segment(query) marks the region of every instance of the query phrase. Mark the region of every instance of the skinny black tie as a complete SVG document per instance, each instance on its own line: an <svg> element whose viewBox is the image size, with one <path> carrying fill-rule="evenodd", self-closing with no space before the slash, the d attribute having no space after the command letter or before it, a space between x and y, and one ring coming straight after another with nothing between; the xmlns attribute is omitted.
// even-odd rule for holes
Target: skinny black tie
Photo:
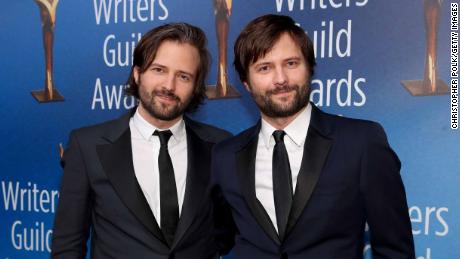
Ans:
<svg viewBox="0 0 460 259"><path fill-rule="evenodd" d="M161 220L161 229L166 240L170 246L172 245L179 218L178 198L174 172L172 162L168 150L168 142L172 134L170 130L160 131L156 130L153 135L157 135L159 138L161 146L158 158L160 185L160 198Z"/></svg>
<svg viewBox="0 0 460 259"><path fill-rule="evenodd" d="M279 236L282 241L285 238L288 219L292 204L293 196L291 171L288 154L284 142L285 131L280 130L274 130L273 135L276 143L274 147L272 165L273 188L275 207L277 222Z"/></svg>

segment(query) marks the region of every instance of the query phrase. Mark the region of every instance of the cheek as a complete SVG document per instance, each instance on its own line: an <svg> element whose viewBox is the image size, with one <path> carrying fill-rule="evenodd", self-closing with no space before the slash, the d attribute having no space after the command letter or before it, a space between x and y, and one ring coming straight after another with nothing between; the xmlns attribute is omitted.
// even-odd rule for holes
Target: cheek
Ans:
<svg viewBox="0 0 460 259"><path fill-rule="evenodd" d="M141 98L150 98L150 97L152 93L151 93L152 91L146 88L147 87L143 84L139 85L139 93Z"/></svg>
<svg viewBox="0 0 460 259"><path fill-rule="evenodd" d="M299 84L302 85L306 83L309 79L309 74L306 69L307 68L303 68L301 69L297 69L290 72L289 77L291 83Z"/></svg>
<svg viewBox="0 0 460 259"><path fill-rule="evenodd" d="M176 89L176 95L177 95L183 98L184 97L188 97L193 95L194 93L194 88L193 84L179 84L177 88Z"/></svg>
<svg viewBox="0 0 460 259"><path fill-rule="evenodd" d="M151 73L145 73L141 78L142 85L143 85L147 88L152 88L158 85L161 85L164 80L164 78L160 75L154 75Z"/></svg>
<svg viewBox="0 0 460 259"><path fill-rule="evenodd" d="M268 75L264 76L256 76L250 79L252 80L249 81L248 90L248 91L258 93L266 91L264 90L270 88L272 84L270 79Z"/></svg>

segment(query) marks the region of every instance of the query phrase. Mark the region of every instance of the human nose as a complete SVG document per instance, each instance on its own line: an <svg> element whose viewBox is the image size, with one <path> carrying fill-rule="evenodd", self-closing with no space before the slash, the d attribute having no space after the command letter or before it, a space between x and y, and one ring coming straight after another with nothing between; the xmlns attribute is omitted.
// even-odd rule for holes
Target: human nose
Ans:
<svg viewBox="0 0 460 259"><path fill-rule="evenodd" d="M275 69L274 80L274 84L277 85L283 85L287 83L287 77L285 72L283 68L281 67L279 67Z"/></svg>
<svg viewBox="0 0 460 259"><path fill-rule="evenodd" d="M168 76L165 83L165 88L170 91L174 91L176 87L176 77L173 73L172 75L168 75Z"/></svg>

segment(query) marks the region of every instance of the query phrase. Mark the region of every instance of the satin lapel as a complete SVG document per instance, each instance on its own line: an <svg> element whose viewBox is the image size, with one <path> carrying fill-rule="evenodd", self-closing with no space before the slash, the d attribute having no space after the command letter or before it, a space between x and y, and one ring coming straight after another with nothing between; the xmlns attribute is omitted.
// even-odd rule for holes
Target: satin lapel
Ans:
<svg viewBox="0 0 460 259"><path fill-rule="evenodd" d="M276 244L280 245L280 240L271 220L262 205L256 197L255 186L255 163L258 139L258 133L260 130L260 124L258 128L257 126L253 135L247 145L236 154L237 174L243 195L248 205L253 216L266 233Z"/></svg>
<svg viewBox="0 0 460 259"><path fill-rule="evenodd" d="M297 222L310 198L317 183L333 142L332 139L326 137L319 133L318 129L321 125L322 127L320 117L322 112L315 107L314 107L311 121L304 147L303 157L302 159L301 166L298 177L292 206L288 222L287 233L289 234ZM328 132L325 130L321 132Z"/></svg>
<svg viewBox="0 0 460 259"><path fill-rule="evenodd" d="M196 216L201 204L206 197L206 193L210 174L210 163L211 145L202 140L187 126L187 157L188 155L187 164L188 162L187 171L186 187L181 214L173 243L171 248L175 247L184 235Z"/></svg>
<svg viewBox="0 0 460 259"><path fill-rule="evenodd" d="M135 175L133 164L130 131L128 126L124 133L117 139L113 143L97 146L97 151L99 158L109 180L122 201L144 226L148 229L160 240L166 245L163 235L145 198Z"/></svg>

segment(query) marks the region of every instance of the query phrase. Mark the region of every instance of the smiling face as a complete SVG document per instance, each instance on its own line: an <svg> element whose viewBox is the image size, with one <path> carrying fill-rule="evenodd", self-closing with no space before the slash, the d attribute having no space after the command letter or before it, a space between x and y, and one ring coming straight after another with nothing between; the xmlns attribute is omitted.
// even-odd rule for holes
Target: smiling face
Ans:
<svg viewBox="0 0 460 259"><path fill-rule="evenodd" d="M283 118L292 116L298 113L304 107L308 104L309 98L310 73L307 64L300 48L288 33L283 33L270 51L249 65L248 76L248 80L244 83L248 91L250 92L263 115L272 118Z"/></svg>
<svg viewBox="0 0 460 259"><path fill-rule="evenodd" d="M152 63L146 71L141 74L138 67L134 67L134 77L139 88L139 107L141 115L149 122L159 121L157 120L174 122L179 120L193 97L195 85L195 79L200 61L200 57L197 49L188 43L181 43L174 41L164 41L159 47Z"/></svg>

